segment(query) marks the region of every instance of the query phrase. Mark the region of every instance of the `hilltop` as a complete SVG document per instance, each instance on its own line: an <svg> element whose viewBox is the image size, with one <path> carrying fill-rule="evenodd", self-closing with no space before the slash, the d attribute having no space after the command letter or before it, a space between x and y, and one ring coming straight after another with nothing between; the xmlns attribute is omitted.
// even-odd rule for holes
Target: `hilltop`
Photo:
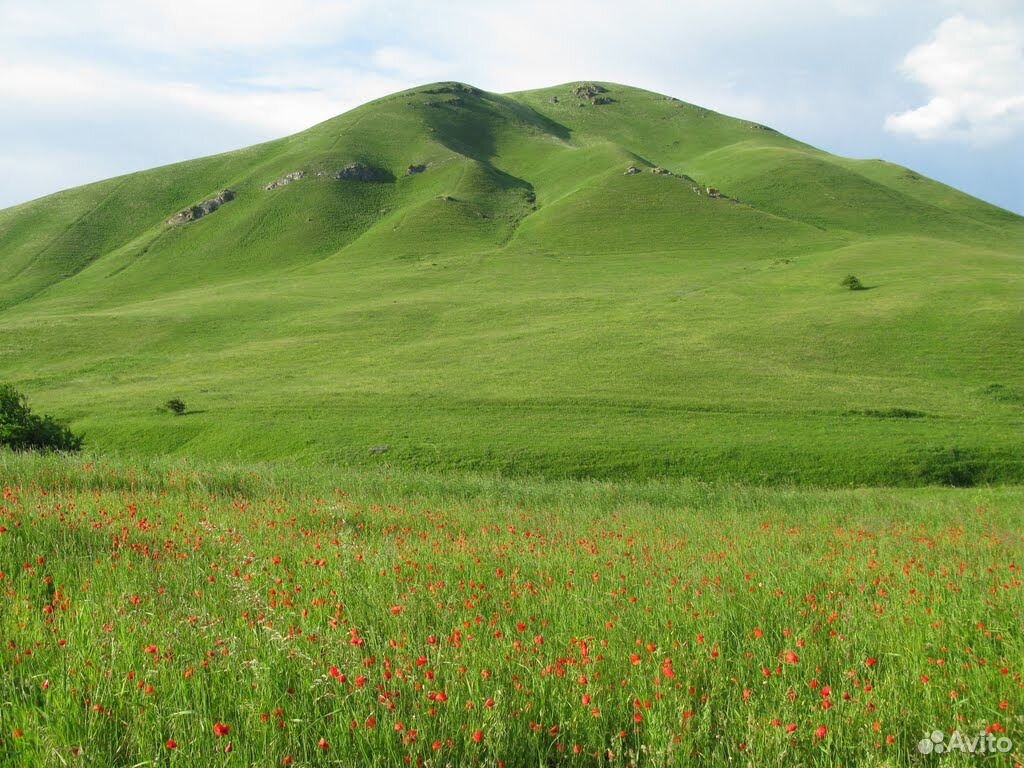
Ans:
<svg viewBox="0 0 1024 768"><path fill-rule="evenodd" d="M0 211L0 371L42 410L69 417L93 448L119 453L479 470L564 477L692 476L766 482L907 484L1024 481L1024 325L1022 321L1024 219L891 163L835 157L763 126L654 93L612 83L574 83L502 96L460 83L436 83L378 99L292 137L83 186ZM170 397L181 397L191 410L178 418L158 409ZM851 292L839 284L850 273L869 289Z"/></svg>

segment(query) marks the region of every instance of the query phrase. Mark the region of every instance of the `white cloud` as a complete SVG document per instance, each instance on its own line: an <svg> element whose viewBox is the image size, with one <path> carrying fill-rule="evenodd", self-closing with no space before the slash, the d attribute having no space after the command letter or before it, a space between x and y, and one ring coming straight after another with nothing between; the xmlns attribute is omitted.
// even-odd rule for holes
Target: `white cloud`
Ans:
<svg viewBox="0 0 1024 768"><path fill-rule="evenodd" d="M373 54L371 60L372 65L379 69L418 83L436 80L444 77L450 69L450 64L443 62L424 52L392 45L388 45L377 49Z"/></svg>
<svg viewBox="0 0 1024 768"><path fill-rule="evenodd" d="M1009 20L997 25L956 15L942 22L929 42L913 48L904 59L901 69L907 77L926 86L931 99L921 107L888 116L884 125L890 132L907 134L920 139L956 139L987 143L1007 138L1024 128L1024 27Z"/></svg>
<svg viewBox="0 0 1024 768"><path fill-rule="evenodd" d="M50 117L83 112L97 116L107 111L111 121L120 114L154 112L175 115L178 122L188 122L190 116L251 129L269 138L303 129L381 95L411 85L403 80L351 69L291 66L269 75L252 77L231 86L215 87L189 82L142 77L124 70L107 66L85 65L71 60L51 59L31 63L0 59L0 102L8 108Z"/></svg>
<svg viewBox="0 0 1024 768"><path fill-rule="evenodd" d="M358 29L357 19L372 6L367 0L177 0L169 3L165 0L48 0L37 5L9 2L0 6L0 26L10 36L46 38L77 37L113 41L145 50L172 53L205 50L271 50L289 46L320 44L334 40Z"/></svg>

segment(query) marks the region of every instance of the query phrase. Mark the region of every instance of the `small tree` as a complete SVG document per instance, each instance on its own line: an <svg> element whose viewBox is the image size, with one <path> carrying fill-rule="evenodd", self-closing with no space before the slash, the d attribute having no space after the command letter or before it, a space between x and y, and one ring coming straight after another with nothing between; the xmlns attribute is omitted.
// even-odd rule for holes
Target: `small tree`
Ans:
<svg viewBox="0 0 1024 768"><path fill-rule="evenodd" d="M24 396L10 384L1 384L0 389L0 446L7 446L15 450L61 451L74 452L81 449L83 438L77 435L64 425L48 415L39 416L32 413Z"/></svg>
<svg viewBox="0 0 1024 768"><path fill-rule="evenodd" d="M181 399L176 397L170 399L165 403L165 407L172 413L175 415L183 415L187 409L185 402Z"/></svg>
<svg viewBox="0 0 1024 768"><path fill-rule="evenodd" d="M851 274L846 276L841 282L842 286L846 287L850 290L863 290L866 288L857 277Z"/></svg>

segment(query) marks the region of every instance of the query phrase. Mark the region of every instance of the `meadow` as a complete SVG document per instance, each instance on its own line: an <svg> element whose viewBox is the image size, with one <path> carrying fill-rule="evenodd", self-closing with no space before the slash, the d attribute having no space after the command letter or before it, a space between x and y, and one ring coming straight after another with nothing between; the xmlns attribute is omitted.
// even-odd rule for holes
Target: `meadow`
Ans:
<svg viewBox="0 0 1024 768"><path fill-rule="evenodd" d="M471 474L270 465L206 465L183 459L124 460L0 454L0 766L108 766L181 765L653 766L686 765L887 766L1023 764L1024 754L1024 635L1021 631L1024 490L1018 487L879 489L764 488L687 480L635 481L518 480ZM1009 754L923 756L916 744L935 730L1014 740Z"/></svg>

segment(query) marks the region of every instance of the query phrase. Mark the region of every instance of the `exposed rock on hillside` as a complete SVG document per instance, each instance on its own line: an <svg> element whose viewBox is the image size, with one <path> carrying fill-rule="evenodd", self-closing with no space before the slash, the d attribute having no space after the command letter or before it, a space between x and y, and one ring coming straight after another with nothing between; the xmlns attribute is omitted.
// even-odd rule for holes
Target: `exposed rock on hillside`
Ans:
<svg viewBox="0 0 1024 768"><path fill-rule="evenodd" d="M361 162L357 162L347 165L335 174L335 178L340 180L375 181L384 181L389 180L390 174L386 171Z"/></svg>
<svg viewBox="0 0 1024 768"><path fill-rule="evenodd" d="M658 175L665 175L669 176L673 175L671 171L660 166L656 166L650 169L652 173Z"/></svg>
<svg viewBox="0 0 1024 768"><path fill-rule="evenodd" d="M589 99L608 92L607 89L600 85L595 83L582 83L574 88L573 92L578 98Z"/></svg>
<svg viewBox="0 0 1024 768"><path fill-rule="evenodd" d="M305 171L300 170L286 174L286 175L267 184L263 187L267 191L271 191L286 186L292 182L301 179L305 177Z"/></svg>
<svg viewBox="0 0 1024 768"><path fill-rule="evenodd" d="M631 165L626 170L623 175L635 175L641 173L640 169L638 167Z"/></svg>
<svg viewBox="0 0 1024 768"><path fill-rule="evenodd" d="M441 94L463 94L476 96L482 92L477 88L460 83L447 83L436 87L424 90L423 93L434 95Z"/></svg>
<svg viewBox="0 0 1024 768"><path fill-rule="evenodd" d="M596 83L583 83L576 86L572 91L575 96L583 101L588 101L594 105L601 105L614 103L615 99L602 94L608 94L608 89ZM580 106L584 106L581 102Z"/></svg>
<svg viewBox="0 0 1024 768"><path fill-rule="evenodd" d="M230 189L225 189L216 196L203 201L195 205L180 211L169 219L167 223L175 225L186 223L196 220L218 209L221 205L234 199L235 195L234 191Z"/></svg>
<svg viewBox="0 0 1024 768"><path fill-rule="evenodd" d="M427 168L427 164L413 164L409 165L406 171L406 176L410 176L419 174L424 172Z"/></svg>

